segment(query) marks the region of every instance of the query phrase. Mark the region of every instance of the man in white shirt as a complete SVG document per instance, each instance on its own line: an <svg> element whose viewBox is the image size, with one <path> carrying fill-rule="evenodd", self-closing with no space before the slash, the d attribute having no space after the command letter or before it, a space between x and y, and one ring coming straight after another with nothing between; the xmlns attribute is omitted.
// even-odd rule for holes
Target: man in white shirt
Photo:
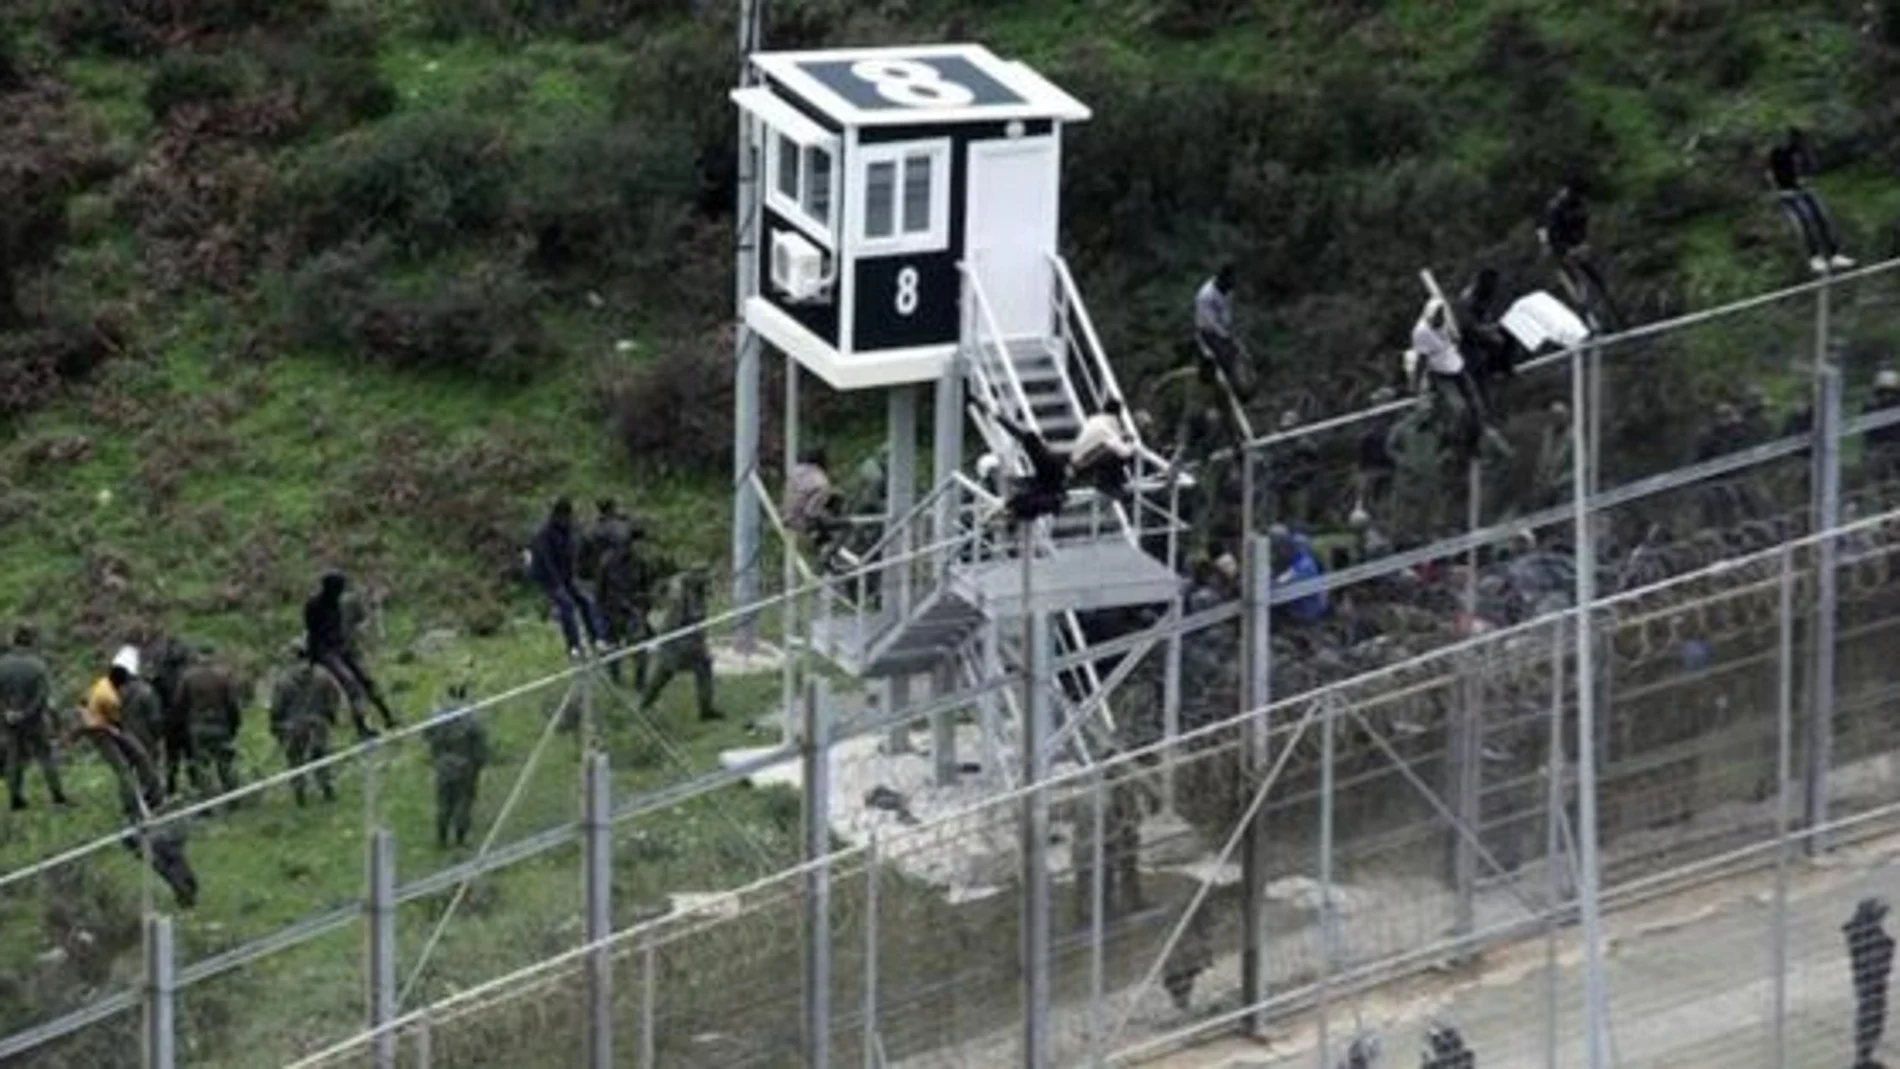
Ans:
<svg viewBox="0 0 1900 1069"><path fill-rule="evenodd" d="M1127 464L1135 451L1123 425L1123 407L1119 399L1109 398L1099 411L1084 419L1071 449L1070 464L1076 480L1089 480L1100 493L1124 503L1129 499Z"/></svg>
<svg viewBox="0 0 1900 1069"><path fill-rule="evenodd" d="M1239 394L1246 394L1251 377L1243 366L1242 355L1235 337L1231 296L1235 286L1235 267L1230 263L1222 265L1215 275L1206 280L1195 294L1194 317L1196 339L1204 356L1213 361L1227 381L1228 386Z"/></svg>
<svg viewBox="0 0 1900 1069"><path fill-rule="evenodd" d="M1413 328L1406 364L1415 391L1430 383L1439 404L1456 404L1460 412L1459 439L1467 457L1475 457L1481 440L1486 434L1486 410L1459 345L1450 310L1443 301L1434 296L1426 302L1423 312Z"/></svg>

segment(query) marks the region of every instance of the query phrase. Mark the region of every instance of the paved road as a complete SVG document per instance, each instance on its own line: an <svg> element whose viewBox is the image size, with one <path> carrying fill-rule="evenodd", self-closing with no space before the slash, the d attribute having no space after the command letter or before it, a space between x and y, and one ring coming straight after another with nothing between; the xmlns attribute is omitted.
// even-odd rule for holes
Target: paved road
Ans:
<svg viewBox="0 0 1900 1069"><path fill-rule="evenodd" d="M1864 895L1880 894L1900 902L1900 835L1841 850L1818 865L1799 861L1788 870L1785 1061L1778 1060L1775 1020L1775 877L1767 872L1711 885L1607 917L1611 1064L1618 1066L1744 1067L1786 1065L1806 1069L1850 1069L1852 1005L1841 925ZM1557 941L1554 977L1561 1008L1554 1037L1549 1028L1553 973L1548 964L1551 948L1544 939L1490 953L1477 967L1453 975L1410 981L1335 1006L1328 1019L1330 1057L1321 1058L1314 1015L1291 1022L1267 1043L1220 1041L1150 1062L1157 1069L1275 1069L1337 1065L1356 1023L1381 1037L1385 1067L1418 1065L1423 1031L1434 1021L1452 1022L1466 1036L1482 1068L1586 1065L1581 1020L1581 950L1574 933ZM1884 1059L1900 1065L1900 1043L1889 1036Z"/></svg>

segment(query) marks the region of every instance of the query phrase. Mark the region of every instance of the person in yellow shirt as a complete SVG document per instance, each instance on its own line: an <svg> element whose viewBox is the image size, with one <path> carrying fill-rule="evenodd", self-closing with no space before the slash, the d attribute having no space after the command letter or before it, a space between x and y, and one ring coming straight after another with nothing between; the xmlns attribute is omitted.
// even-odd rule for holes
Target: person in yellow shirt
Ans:
<svg viewBox="0 0 1900 1069"><path fill-rule="evenodd" d="M82 726L89 729L119 728L122 701L119 693L129 680L130 674L123 665L113 664L107 675L96 680L90 689L81 712Z"/></svg>

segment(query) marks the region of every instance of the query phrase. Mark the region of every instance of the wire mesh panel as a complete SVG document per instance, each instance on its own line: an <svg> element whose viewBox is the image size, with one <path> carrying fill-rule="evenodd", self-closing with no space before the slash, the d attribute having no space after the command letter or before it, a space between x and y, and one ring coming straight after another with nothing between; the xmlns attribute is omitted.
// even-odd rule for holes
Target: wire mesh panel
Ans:
<svg viewBox="0 0 1900 1069"><path fill-rule="evenodd" d="M684 907L633 938L629 957L621 959L614 983L620 1004L637 992L642 1020L652 1020L650 1041L660 1064L729 1066L796 1062L802 1039L802 917L804 873L794 871L734 892L717 894Z"/></svg>
<svg viewBox="0 0 1900 1069"><path fill-rule="evenodd" d="M153 890L139 855L110 839L97 847L9 880L0 890L0 958L7 982L0 985L0 1030L9 1036L37 1029L43 1034L62 1034L83 1024L101 1004L134 1002L143 947L141 917L147 898L168 893L160 886ZM46 1054L50 1065L83 1063L71 1060L100 1048L109 1030L95 1024Z"/></svg>
<svg viewBox="0 0 1900 1069"><path fill-rule="evenodd" d="M177 1064L235 1069L242 1066L281 1065L349 1038L368 1026L364 936L355 924L336 928L272 956L226 968L181 965L174 1007ZM291 1018L257 1013L260 1006L294 1006L298 1010Z"/></svg>

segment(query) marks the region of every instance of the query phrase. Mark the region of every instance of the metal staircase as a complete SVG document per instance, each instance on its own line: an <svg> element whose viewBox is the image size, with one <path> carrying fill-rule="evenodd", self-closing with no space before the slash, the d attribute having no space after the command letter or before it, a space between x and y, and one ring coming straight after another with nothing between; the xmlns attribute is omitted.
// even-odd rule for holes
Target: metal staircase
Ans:
<svg viewBox="0 0 1900 1069"><path fill-rule="evenodd" d="M1081 654L1089 647L1078 613L1096 609L1169 602L1178 594L1178 578L1170 565L1142 547L1162 545L1171 561L1178 527L1171 504L1176 483L1166 461L1141 442L1136 424L1124 413L1125 432L1136 445L1133 501L1126 507L1089 489L1071 490L1060 512L1034 526L1026 590L1022 537L1008 528L1001 491L956 473L891 522L875 545L846 562L856 571L827 585L808 633L811 649L863 679L918 675L951 665L967 685L1017 667L1022 621L1031 609L1050 612L1057 657ZM1086 416L1121 393L1062 260L1051 257L1054 297L1049 330L1041 337L1002 338L977 277L965 270L965 348L959 356L976 429L1009 476L1027 475L1028 460L998 416L1033 430L1058 451L1068 449ZM1086 763L1114 742L1114 725L1103 680L1093 660L1063 671L1058 681L1058 744ZM1007 692L996 699L995 745L1009 746L1018 723L1020 696ZM984 629L996 628L999 663L984 664Z"/></svg>

